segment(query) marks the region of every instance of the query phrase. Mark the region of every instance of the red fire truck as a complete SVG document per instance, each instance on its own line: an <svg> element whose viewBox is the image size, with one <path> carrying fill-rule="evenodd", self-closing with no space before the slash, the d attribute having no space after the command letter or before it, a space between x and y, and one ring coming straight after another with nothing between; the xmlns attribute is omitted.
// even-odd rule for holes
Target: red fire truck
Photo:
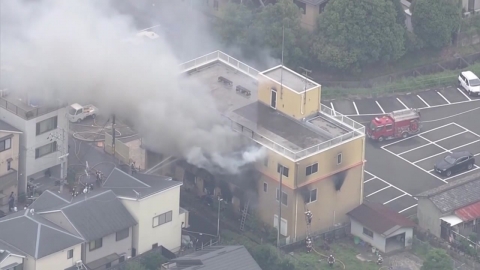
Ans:
<svg viewBox="0 0 480 270"><path fill-rule="evenodd" d="M389 113L380 117L376 117L371 121L369 126L367 129L367 136L371 139L381 142L385 140L400 138L405 138L411 135L419 132L421 127L420 122L420 114L419 110L415 109L403 109L405 110L400 110Z"/></svg>

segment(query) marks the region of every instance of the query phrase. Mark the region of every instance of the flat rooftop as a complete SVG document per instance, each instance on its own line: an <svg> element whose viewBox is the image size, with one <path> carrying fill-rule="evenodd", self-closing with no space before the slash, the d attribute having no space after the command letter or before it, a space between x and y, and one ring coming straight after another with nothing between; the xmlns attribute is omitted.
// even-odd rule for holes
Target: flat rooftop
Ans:
<svg viewBox="0 0 480 270"><path fill-rule="evenodd" d="M336 114L326 107L322 107L322 111L302 121L293 118L258 101L257 79L249 68L249 72L244 72L226 63L223 58L217 61L210 61L204 65L200 65L188 70L189 76L197 80L209 89L221 113L233 122L232 128L259 143L293 160L297 160L332 146L332 143L337 144L357 136L363 136L363 131L360 130L363 126L344 116ZM235 91L238 85L250 90L251 95L247 96ZM226 85L218 80L219 76L225 78L232 82L231 86ZM301 85L303 90L304 81L300 78L291 80ZM279 71L272 70L273 74L277 74L281 69L275 69ZM299 76L292 71L288 71L293 76ZM310 87L316 87L314 83L310 83Z"/></svg>
<svg viewBox="0 0 480 270"><path fill-rule="evenodd" d="M314 88L320 85L305 77L293 72L293 71L283 66L278 66L271 69L265 71L261 73L265 76L279 83L283 82L283 85L298 93L301 93L305 91Z"/></svg>
<svg viewBox="0 0 480 270"><path fill-rule="evenodd" d="M0 107L26 120L30 120L47 113L57 110L61 107L65 106L68 104L63 104L59 101L57 106L47 105L43 104L40 102L36 102L32 99L29 104L26 98L16 93L10 91L5 95L0 96Z"/></svg>

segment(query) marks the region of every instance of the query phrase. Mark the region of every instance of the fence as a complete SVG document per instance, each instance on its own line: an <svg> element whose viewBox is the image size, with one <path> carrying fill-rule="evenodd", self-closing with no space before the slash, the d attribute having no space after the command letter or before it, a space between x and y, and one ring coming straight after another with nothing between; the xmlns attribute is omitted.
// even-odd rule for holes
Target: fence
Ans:
<svg viewBox="0 0 480 270"><path fill-rule="evenodd" d="M424 258L425 258L429 251L434 247L427 242L425 242L421 240L416 237L414 237L412 243L412 247L415 254ZM446 251L450 254L451 258L450 258L453 269L470 270L476 270L480 265L476 264L474 261L470 262L462 261L454 258L458 256L452 256L448 250Z"/></svg>
<svg viewBox="0 0 480 270"><path fill-rule="evenodd" d="M326 241L330 241L336 239L340 239L346 237L350 232L350 223L342 223L342 224L323 230L310 233L310 236L314 239L322 239ZM304 237L299 237L297 241L295 242L283 245L281 248L285 253L289 253L298 248L305 247L305 239L307 235L302 236Z"/></svg>
<svg viewBox="0 0 480 270"><path fill-rule="evenodd" d="M126 164L130 164L130 151L129 147L118 139L115 139L115 155L114 153L115 158L119 159L122 163ZM112 143L113 141L112 135L111 135L106 132L105 133L105 137L104 148L106 152L113 155Z"/></svg>

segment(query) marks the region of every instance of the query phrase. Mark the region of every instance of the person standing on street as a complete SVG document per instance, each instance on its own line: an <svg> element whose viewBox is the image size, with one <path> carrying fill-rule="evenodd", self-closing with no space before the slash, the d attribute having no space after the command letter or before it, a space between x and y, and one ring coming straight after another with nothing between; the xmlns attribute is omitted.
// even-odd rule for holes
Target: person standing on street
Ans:
<svg viewBox="0 0 480 270"><path fill-rule="evenodd" d="M9 202L9 212L12 212L13 211L15 198L14 197L14 192L10 192L12 193L10 194L8 204Z"/></svg>

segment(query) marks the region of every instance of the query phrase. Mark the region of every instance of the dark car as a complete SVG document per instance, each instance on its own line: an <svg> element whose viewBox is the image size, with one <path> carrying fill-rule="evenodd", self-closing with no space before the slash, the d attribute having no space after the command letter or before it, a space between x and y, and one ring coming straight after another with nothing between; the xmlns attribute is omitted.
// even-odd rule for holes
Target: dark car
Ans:
<svg viewBox="0 0 480 270"><path fill-rule="evenodd" d="M466 151L462 151L460 152L454 152L446 156L441 160L436 163L434 167L435 172L448 177L452 175L452 173L456 173L458 172L472 169L475 165L475 158L470 152Z"/></svg>

